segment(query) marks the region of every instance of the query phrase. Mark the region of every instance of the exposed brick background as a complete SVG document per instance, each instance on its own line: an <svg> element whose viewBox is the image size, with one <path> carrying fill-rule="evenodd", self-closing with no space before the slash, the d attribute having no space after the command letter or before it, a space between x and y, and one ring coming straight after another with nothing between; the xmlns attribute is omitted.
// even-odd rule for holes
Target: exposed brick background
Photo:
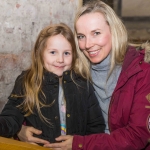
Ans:
<svg viewBox="0 0 150 150"><path fill-rule="evenodd" d="M67 24L73 29L73 22L75 13L77 9L80 5L82 0L0 0L0 60L0 113L7 100L7 98L11 92L16 78L21 72L21 71L25 69L29 66L30 62L30 53L33 46L36 38L38 34L41 29L49 24L53 23L64 22ZM128 22L124 22L127 28L129 33L130 39L137 40L150 40L150 21L138 22L140 21L134 22L130 21ZM124 16L133 16L138 13L140 17L139 11L143 10L144 13L141 12L142 15L150 16L150 0L142 1L144 0L133 0L136 1L135 6L133 1L129 0L122 0L123 4L123 9L122 11ZM114 0L114 8L116 12L118 6L117 3L121 0Z"/></svg>
<svg viewBox="0 0 150 150"><path fill-rule="evenodd" d="M33 46L36 38L41 29L46 26L53 23L63 22L67 24L73 29L73 22L75 13L80 5L81 0L0 0L0 57L0 113L6 101L13 88L16 77L20 74L22 70L26 69L30 63L30 53Z"/></svg>

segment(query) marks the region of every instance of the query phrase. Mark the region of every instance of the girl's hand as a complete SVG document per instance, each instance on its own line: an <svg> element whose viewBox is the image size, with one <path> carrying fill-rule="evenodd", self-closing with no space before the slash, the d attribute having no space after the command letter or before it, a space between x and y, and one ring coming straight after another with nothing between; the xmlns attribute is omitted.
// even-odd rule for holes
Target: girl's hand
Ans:
<svg viewBox="0 0 150 150"><path fill-rule="evenodd" d="M32 144L38 145L37 144L37 143L46 144L50 143L49 142L45 140L35 137L33 137L33 134L39 135L43 132L39 130L34 128L35 127L31 127L22 125L22 127L19 133L17 134L19 139L22 141Z"/></svg>
<svg viewBox="0 0 150 150"><path fill-rule="evenodd" d="M53 149L56 150L72 150L72 148L73 136L69 135L61 135L63 136L58 136L60 137L56 138L56 141L60 142L58 143L50 143L52 144L48 143L50 144L45 144L44 147L48 147Z"/></svg>

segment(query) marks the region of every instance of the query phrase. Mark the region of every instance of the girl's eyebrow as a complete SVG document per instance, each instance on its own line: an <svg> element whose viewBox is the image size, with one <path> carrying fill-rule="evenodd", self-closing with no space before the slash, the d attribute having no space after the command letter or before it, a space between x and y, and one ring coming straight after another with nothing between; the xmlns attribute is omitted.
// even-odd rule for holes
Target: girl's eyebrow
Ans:
<svg viewBox="0 0 150 150"><path fill-rule="evenodd" d="M60 51L58 49L49 48L49 49L46 50L56 51ZM66 51L73 51L70 49L63 49Z"/></svg>
<svg viewBox="0 0 150 150"><path fill-rule="evenodd" d="M79 34L83 35L83 33L77 33L77 36Z"/></svg>

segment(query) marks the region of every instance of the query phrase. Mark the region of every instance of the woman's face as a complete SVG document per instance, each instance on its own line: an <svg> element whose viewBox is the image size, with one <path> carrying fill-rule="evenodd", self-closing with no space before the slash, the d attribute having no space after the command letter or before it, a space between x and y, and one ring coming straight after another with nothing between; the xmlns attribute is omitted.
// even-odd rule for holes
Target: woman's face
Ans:
<svg viewBox="0 0 150 150"><path fill-rule="evenodd" d="M80 49L87 57L92 63L98 63L105 59L109 54L112 48L111 34L110 29L103 15L104 14L102 14L98 12L94 12L96 13L90 13L82 15L77 21L76 24L76 28L78 41Z"/></svg>

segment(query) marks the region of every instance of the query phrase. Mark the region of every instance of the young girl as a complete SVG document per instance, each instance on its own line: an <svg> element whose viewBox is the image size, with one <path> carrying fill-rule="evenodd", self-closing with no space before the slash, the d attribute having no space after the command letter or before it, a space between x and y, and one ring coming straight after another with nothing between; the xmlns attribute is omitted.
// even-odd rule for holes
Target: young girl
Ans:
<svg viewBox="0 0 150 150"><path fill-rule="evenodd" d="M94 133L104 132L105 125L101 110L97 99L94 93L93 88L90 83L90 76L89 69L84 66L84 63L80 57L77 53L73 34L69 27L61 23L62 24L51 25L43 29L40 33L36 41L32 54L32 62L30 68L22 73L16 80L14 88L10 96L8 101L0 115L0 136L8 137L12 137L20 131L23 122L25 122L27 126L31 126L42 131L42 134L36 136L39 138L46 140L50 142L55 142L55 138L61 135L70 134L72 135L77 134L82 135L86 135Z"/></svg>

